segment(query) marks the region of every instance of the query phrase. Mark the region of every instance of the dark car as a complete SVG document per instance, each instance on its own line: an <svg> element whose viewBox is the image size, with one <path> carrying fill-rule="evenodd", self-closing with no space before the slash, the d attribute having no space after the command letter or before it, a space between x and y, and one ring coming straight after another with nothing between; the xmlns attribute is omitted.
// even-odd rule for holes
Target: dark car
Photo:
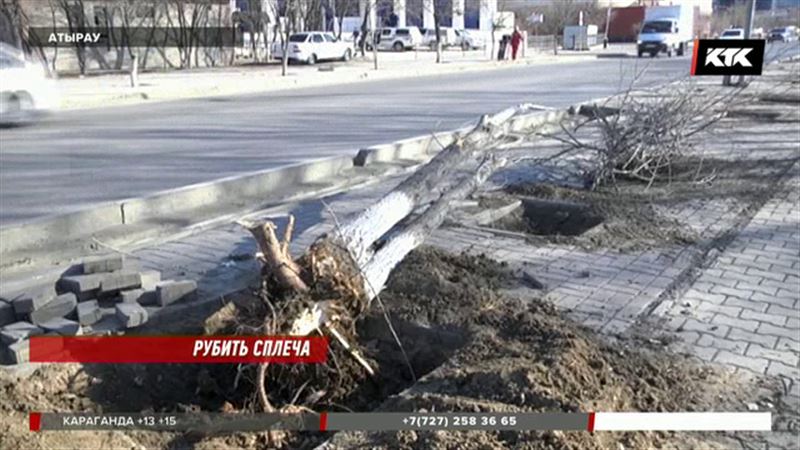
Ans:
<svg viewBox="0 0 800 450"><path fill-rule="evenodd" d="M768 42L778 41L783 42L788 42L796 39L791 29L783 27L785 28L778 28L771 30L767 38Z"/></svg>

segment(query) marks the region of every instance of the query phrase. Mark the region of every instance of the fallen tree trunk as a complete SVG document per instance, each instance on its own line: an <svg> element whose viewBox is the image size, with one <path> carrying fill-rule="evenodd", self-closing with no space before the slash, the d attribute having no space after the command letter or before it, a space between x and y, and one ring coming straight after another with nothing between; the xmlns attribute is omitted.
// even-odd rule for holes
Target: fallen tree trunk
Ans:
<svg viewBox="0 0 800 450"><path fill-rule="evenodd" d="M482 184L497 170L506 164L506 160L496 158L492 155L488 155L484 161L473 175L465 179L444 194L420 216L414 220L401 232L389 240L380 250L376 252L364 268L365 289L370 302L383 289L392 269L403 260L407 254L423 243L425 237L442 224L455 202L464 198L473 192Z"/></svg>
<svg viewBox="0 0 800 450"><path fill-rule="evenodd" d="M260 328L267 334L309 335L313 333L328 334L371 375L373 369L361 356L355 340L355 323L369 307L372 300L383 288L393 268L443 222L455 202L468 196L507 161L488 154L488 150L495 147L508 132L508 122L516 115L529 109L526 104L505 110L492 116L483 116L475 127L457 137L455 141L385 196L348 222L338 226L335 233L319 238L299 260L294 261L288 251L294 220L290 218L282 243L278 240L274 223L243 223L256 239L264 266L264 278L267 285L273 287L264 299L270 312ZM431 196L436 200L402 229L390 236L377 250L373 250L376 243ZM265 411L273 411L264 383L268 365L261 364L257 376L258 397ZM478 169L458 177L455 172L468 161L481 160Z"/></svg>
<svg viewBox="0 0 800 450"><path fill-rule="evenodd" d="M512 117L531 109L531 105L523 104L502 111L494 115L481 117L477 125L469 131L459 136L448 146L389 193L347 223L343 224L338 231L341 244L350 249L357 263L364 264L371 256L369 249L371 245L412 212L420 203L422 199L438 194L448 186L444 182L459 165L494 146L501 136L507 133L506 125Z"/></svg>

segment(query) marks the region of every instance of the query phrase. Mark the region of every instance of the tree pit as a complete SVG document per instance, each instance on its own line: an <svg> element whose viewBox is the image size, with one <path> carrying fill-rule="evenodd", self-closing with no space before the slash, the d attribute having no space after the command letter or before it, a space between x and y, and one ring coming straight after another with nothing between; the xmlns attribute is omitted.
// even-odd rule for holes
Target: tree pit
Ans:
<svg viewBox="0 0 800 450"><path fill-rule="evenodd" d="M495 228L513 231L518 231L537 236L580 236L606 220L603 216L594 212L588 205L579 203L548 200L526 197L520 197L521 206L514 211L489 225Z"/></svg>

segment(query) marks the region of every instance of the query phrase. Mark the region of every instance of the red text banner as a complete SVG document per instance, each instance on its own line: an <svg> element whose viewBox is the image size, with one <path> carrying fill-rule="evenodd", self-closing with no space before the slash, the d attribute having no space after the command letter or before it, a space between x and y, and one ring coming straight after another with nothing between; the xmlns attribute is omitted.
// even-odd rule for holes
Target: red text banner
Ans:
<svg viewBox="0 0 800 450"><path fill-rule="evenodd" d="M327 361L328 339L323 337L263 336L77 336L73 337L51 336L35 336L30 339L30 362L129 363L260 363L264 362L288 364L293 363L321 363Z"/></svg>

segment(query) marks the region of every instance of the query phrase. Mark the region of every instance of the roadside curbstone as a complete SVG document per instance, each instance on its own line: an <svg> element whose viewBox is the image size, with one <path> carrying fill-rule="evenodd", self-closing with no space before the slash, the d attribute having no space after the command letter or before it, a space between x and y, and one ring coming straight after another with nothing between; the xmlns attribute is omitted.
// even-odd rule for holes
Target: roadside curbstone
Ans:
<svg viewBox="0 0 800 450"><path fill-rule="evenodd" d="M39 286L39 287L23 293L16 297L12 302L14 310L18 316L24 316L40 308L51 301L56 295L56 293L52 286Z"/></svg>
<svg viewBox="0 0 800 450"><path fill-rule="evenodd" d="M42 329L26 320L7 325L0 330L0 342L9 345L13 343L27 338L31 336L40 335L44 333Z"/></svg>
<svg viewBox="0 0 800 450"><path fill-rule="evenodd" d="M49 332L53 332L63 336L72 336L80 334L81 328L80 324L78 322L61 317L59 317L41 323L39 326L43 329Z"/></svg>
<svg viewBox="0 0 800 450"><path fill-rule="evenodd" d="M108 273L103 275L100 282L100 288L99 295L105 295L112 294L118 291L128 289L135 289L141 286L142 281L140 273L136 272L126 272L125 271Z"/></svg>
<svg viewBox="0 0 800 450"><path fill-rule="evenodd" d="M74 246L81 236L89 235L100 230L122 224L119 201L94 205L90 208L71 213L54 215L33 221L0 228L0 253L2 260L9 261L38 252L45 252L52 255L56 251Z"/></svg>
<svg viewBox="0 0 800 450"><path fill-rule="evenodd" d="M266 194L281 197L288 195L287 188L300 189L304 184L317 183L340 174L343 170L353 168L352 156L334 156L277 168L268 169L252 173L239 175L178 188L120 202L125 224L133 224L178 217L184 217L188 213L202 209L218 207L223 204L234 204L257 198L263 202Z"/></svg>
<svg viewBox="0 0 800 450"><path fill-rule="evenodd" d="M120 303L115 306L115 313L116 317L122 324L126 328L134 328L143 325L148 319L148 313L141 305L134 303Z"/></svg>
<svg viewBox="0 0 800 450"><path fill-rule="evenodd" d="M12 364L20 364L25 363L30 361L30 340L21 340L10 344L7 348L7 353L9 357Z"/></svg>
<svg viewBox="0 0 800 450"><path fill-rule="evenodd" d="M424 135L360 149L353 159L354 167L364 167L377 163L397 162L399 160L420 160L435 153L452 144L459 134L469 131L472 126L450 131ZM541 128L543 132L550 126L556 126L556 122L565 118L568 114L567 110L540 110L521 115L510 120L508 130L512 132L518 132Z"/></svg>
<svg viewBox="0 0 800 450"><path fill-rule="evenodd" d="M457 134L469 130L466 128L458 130L424 135L373 146L359 150L353 160L354 167L363 167L382 162L395 162L399 160L419 160L442 149L453 142Z"/></svg>
<svg viewBox="0 0 800 450"><path fill-rule="evenodd" d="M180 281L168 280L158 284L156 288L156 301L157 305L162 307L181 300L195 299L197 290L197 283L193 280L182 280Z"/></svg>
<svg viewBox="0 0 800 450"><path fill-rule="evenodd" d="M146 290L142 288L120 292L119 301L122 303L138 303L144 305L152 305L156 304L156 290Z"/></svg>
<svg viewBox="0 0 800 450"><path fill-rule="evenodd" d="M72 293L81 301L93 298L99 293L101 283L103 279L103 274L90 274L86 275L78 275L63 277L58 282L59 289Z"/></svg>
<svg viewBox="0 0 800 450"><path fill-rule="evenodd" d="M134 303L138 302L140 298L145 292L145 290L141 288L136 289L120 291L118 301L124 303Z"/></svg>
<svg viewBox="0 0 800 450"><path fill-rule="evenodd" d="M74 311L78 303L76 295L72 293L67 293L58 296L42 308L32 312L30 315L31 322L37 325L58 318L66 316Z"/></svg>
<svg viewBox="0 0 800 450"><path fill-rule="evenodd" d="M115 308L107 308L99 307L101 318L96 322L83 328L84 334L88 334L96 336L103 336L119 334L124 330L124 325L117 316Z"/></svg>
<svg viewBox="0 0 800 450"><path fill-rule="evenodd" d="M146 291L150 291L155 290L156 286L161 280L161 273L156 270L148 270L140 272L141 278L141 288Z"/></svg>
<svg viewBox="0 0 800 450"><path fill-rule="evenodd" d="M77 305L77 309L78 323L83 326L95 324L103 317L103 313L96 300L92 300L90 301L82 302Z"/></svg>
<svg viewBox="0 0 800 450"><path fill-rule="evenodd" d="M83 270L83 274L89 274L118 271L123 268L124 259L122 255L117 254L115 255L104 255L85 258L82 264Z"/></svg>
<svg viewBox="0 0 800 450"><path fill-rule="evenodd" d="M0 327L10 324L16 321L16 316L13 305L9 303L2 299L0 299Z"/></svg>

